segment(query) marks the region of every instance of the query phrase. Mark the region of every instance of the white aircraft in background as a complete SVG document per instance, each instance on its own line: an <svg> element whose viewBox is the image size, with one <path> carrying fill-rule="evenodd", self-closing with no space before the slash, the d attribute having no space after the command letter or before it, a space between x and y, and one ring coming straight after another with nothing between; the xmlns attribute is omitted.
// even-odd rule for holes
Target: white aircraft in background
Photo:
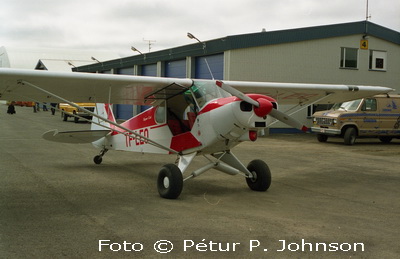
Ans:
<svg viewBox="0 0 400 259"><path fill-rule="evenodd" d="M278 104L291 104L300 109L316 103L331 103L362 98L394 90L386 87L312 84L276 83L186 79L116 75L81 73L66 73L30 70L0 69L0 99L54 103L64 102L83 110L93 116L91 130L85 131L67 132L49 131L43 135L43 139L66 143L91 143L102 151L94 157L95 164L100 164L107 151L118 150L158 154L173 154L179 157L175 163L167 164L160 169L157 180L158 191L161 197L175 199L181 194L184 181L200 175L210 169L215 169L231 175L239 174L244 176L250 189L257 191L266 191L271 185L271 174L268 165L260 160L253 160L246 166L231 152L232 148L244 141L256 141L258 134L269 126L267 120L269 116L305 132L308 128L288 115L278 110ZM115 120L110 103L153 106L119 125ZM183 177L192 160L199 155L206 157L209 163ZM95 112L88 111L74 102L97 102Z"/></svg>

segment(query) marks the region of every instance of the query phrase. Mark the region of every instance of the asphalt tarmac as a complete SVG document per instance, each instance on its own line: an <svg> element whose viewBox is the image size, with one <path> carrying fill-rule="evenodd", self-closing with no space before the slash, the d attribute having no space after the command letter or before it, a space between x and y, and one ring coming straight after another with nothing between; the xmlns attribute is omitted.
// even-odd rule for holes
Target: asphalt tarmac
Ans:
<svg viewBox="0 0 400 259"><path fill-rule="evenodd" d="M245 164L256 158L266 161L272 172L272 185L267 192L256 192L249 190L243 177L227 175L213 170L186 182L181 196L176 200L167 200L159 197L156 186L156 178L161 165L175 162L176 156L169 156L110 151L104 156L102 165L95 165L92 160L99 152L89 144L77 145L52 143L41 139L41 134L50 129L69 130L89 129L89 123L62 122L59 112L54 117L48 112L33 113L32 108L16 107L16 115L6 115L7 106L0 104L0 258L129 258L134 257L185 258L206 258L210 257L229 258L398 258L400 251L400 140L395 140L390 144L384 144L375 139L358 140L354 146L344 146L341 139L332 139L325 143L318 143L314 134L272 135L252 143L246 142L232 150ZM200 156L189 168L193 170L207 162Z"/></svg>

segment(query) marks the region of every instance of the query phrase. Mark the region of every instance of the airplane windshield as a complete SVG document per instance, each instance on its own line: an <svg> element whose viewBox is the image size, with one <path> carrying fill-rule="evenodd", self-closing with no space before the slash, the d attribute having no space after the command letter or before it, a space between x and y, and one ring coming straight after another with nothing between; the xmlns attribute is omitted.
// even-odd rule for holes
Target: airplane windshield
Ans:
<svg viewBox="0 0 400 259"><path fill-rule="evenodd" d="M358 107L361 101L361 99L357 99L359 100L350 101L341 103L337 103L331 108L334 110L338 110L353 111L357 110Z"/></svg>
<svg viewBox="0 0 400 259"><path fill-rule="evenodd" d="M199 81L194 81L194 84L188 89L167 99L165 104L159 106L156 113L156 121L161 124L166 121L171 131L174 136L191 130L196 120L196 118L200 110L208 103L213 100L231 96L229 93L220 88L213 82Z"/></svg>
<svg viewBox="0 0 400 259"><path fill-rule="evenodd" d="M222 98L231 96L231 95L222 89L216 86L215 82L209 82L195 81L194 85L190 88L190 90L195 98L195 100L200 110L204 105L210 101L218 98Z"/></svg>

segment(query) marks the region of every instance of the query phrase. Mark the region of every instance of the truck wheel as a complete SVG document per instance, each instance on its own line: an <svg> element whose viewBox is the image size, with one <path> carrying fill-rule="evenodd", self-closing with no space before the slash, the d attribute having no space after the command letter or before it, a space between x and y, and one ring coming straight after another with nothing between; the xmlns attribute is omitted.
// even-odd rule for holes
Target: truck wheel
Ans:
<svg viewBox="0 0 400 259"><path fill-rule="evenodd" d="M321 134L317 134L317 140L320 142L327 142L328 136L326 135Z"/></svg>
<svg viewBox="0 0 400 259"><path fill-rule="evenodd" d="M390 143L393 138L388 136L382 136L378 138L380 139L379 140L384 143Z"/></svg>
<svg viewBox="0 0 400 259"><path fill-rule="evenodd" d="M357 136L356 129L354 127L350 127L346 129L344 136L344 144L349 145L353 145L355 142Z"/></svg>

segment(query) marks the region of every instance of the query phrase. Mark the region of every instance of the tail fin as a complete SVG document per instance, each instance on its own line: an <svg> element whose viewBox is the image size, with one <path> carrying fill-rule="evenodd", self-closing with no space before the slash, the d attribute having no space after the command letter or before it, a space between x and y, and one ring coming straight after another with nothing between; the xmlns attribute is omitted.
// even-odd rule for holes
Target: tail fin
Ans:
<svg viewBox="0 0 400 259"><path fill-rule="evenodd" d="M105 118L111 121L116 122L112 109L112 104L110 104L96 103L96 107L94 113L95 113L101 117ZM104 130L105 128L108 129L110 128L110 124L96 117L93 117L92 120L96 123L92 123L91 126L91 130ZM101 125L104 125L104 127L100 126ZM101 124L99 125L96 124Z"/></svg>

